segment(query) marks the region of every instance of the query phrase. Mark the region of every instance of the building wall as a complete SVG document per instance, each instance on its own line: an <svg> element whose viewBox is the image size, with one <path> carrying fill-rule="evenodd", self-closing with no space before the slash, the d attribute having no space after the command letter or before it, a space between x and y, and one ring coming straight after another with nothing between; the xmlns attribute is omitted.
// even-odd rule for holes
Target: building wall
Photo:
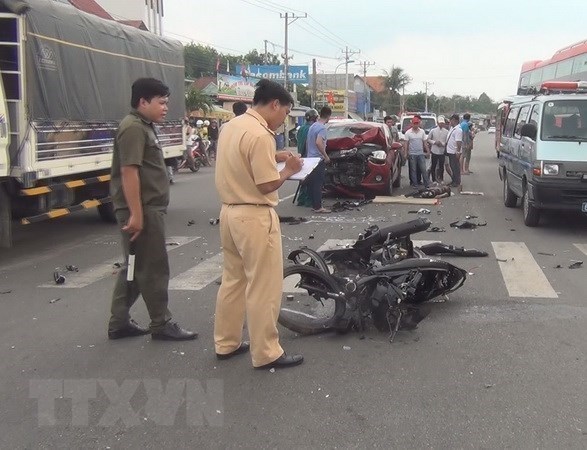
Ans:
<svg viewBox="0 0 587 450"><path fill-rule="evenodd" d="M116 19L123 20L142 20L150 31L157 34L162 35L162 19L164 11L164 0L95 0L101 6Z"/></svg>

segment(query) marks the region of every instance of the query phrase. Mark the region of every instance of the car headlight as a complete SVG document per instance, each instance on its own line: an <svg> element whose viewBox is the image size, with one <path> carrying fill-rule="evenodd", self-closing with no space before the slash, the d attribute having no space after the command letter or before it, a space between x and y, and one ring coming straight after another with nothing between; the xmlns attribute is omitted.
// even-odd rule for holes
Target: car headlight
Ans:
<svg viewBox="0 0 587 450"><path fill-rule="evenodd" d="M385 151L379 150L378 151L374 151L372 154L372 157L376 160L386 161L387 153L386 155Z"/></svg>
<svg viewBox="0 0 587 450"><path fill-rule="evenodd" d="M558 175L559 173L559 165L557 164L544 164L543 167L543 175L547 176L550 175Z"/></svg>

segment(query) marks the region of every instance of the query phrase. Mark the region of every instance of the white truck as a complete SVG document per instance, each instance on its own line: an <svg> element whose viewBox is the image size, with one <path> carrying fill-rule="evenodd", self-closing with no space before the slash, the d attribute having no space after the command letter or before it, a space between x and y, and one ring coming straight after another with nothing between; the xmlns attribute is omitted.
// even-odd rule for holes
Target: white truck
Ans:
<svg viewBox="0 0 587 450"><path fill-rule="evenodd" d="M170 88L169 121L159 125L159 137L166 160L181 156L184 150L181 120L185 113L183 49L181 43L82 12L63 0L0 0L0 248L12 245L12 228L15 219L26 225L63 216L79 210L96 207L103 220L112 221L113 217L109 188L113 138L118 122L130 111L130 89L133 81L141 76L162 79Z"/></svg>

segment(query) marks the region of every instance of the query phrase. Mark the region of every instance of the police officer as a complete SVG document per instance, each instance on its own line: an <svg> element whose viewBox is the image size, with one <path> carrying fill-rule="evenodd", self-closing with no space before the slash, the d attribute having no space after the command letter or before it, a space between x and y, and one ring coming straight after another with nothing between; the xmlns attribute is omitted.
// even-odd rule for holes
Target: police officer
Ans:
<svg viewBox="0 0 587 450"><path fill-rule="evenodd" d="M152 333L152 339L165 340L187 340L197 338L197 333L184 330L171 320L171 314L167 308L168 298L169 266L165 240L164 219L169 200L169 186L163 154L153 124L164 121L168 110L169 88L160 81L152 78L141 78L132 85L131 113L124 118L118 128L114 143L111 176L111 193L117 221L121 227L123 252L127 261L132 242L135 258L134 281L127 282L127 267L120 271L113 293L108 334L110 340ZM151 320L150 329L143 328L130 318L130 309L137 299L140 293L144 298Z"/></svg>
<svg viewBox="0 0 587 450"><path fill-rule="evenodd" d="M224 258L223 276L217 297L214 332L215 348L218 359L227 359L250 351L254 368L280 368L293 366L303 362L302 355L286 355L279 343L277 325L282 293L283 266L282 245L279 218L274 208L279 202L277 190L285 180L301 170L302 160L288 151L276 152L274 133L284 121L293 104L293 98L282 85L263 78L256 86L252 108L224 125L219 137L215 182L222 204L220 215L220 232ZM246 313L250 344L241 340ZM276 162L285 162L285 167L280 173L276 167Z"/></svg>

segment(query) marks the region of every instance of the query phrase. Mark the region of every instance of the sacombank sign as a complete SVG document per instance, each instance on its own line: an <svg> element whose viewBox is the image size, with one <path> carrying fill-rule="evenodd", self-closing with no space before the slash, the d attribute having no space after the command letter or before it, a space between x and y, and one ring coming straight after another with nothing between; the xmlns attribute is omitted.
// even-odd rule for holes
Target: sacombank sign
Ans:
<svg viewBox="0 0 587 450"><path fill-rule="evenodd" d="M265 78L279 82L283 82L285 78L284 66L274 65L236 65L236 73L242 76L247 76L259 78ZM309 84L309 71L308 66L288 66L288 81L292 83L301 84Z"/></svg>

